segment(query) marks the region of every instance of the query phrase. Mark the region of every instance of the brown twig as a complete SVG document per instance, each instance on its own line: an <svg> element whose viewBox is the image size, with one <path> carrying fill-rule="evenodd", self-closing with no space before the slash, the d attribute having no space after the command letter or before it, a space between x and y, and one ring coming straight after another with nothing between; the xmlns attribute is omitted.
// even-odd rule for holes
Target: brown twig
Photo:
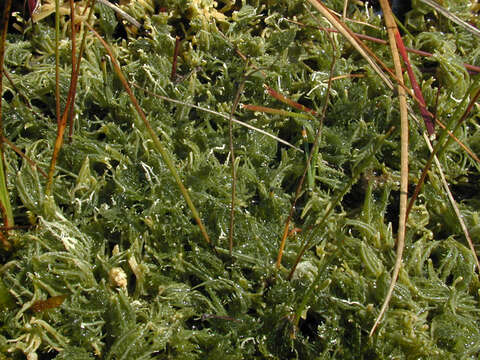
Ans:
<svg viewBox="0 0 480 360"><path fill-rule="evenodd" d="M282 102L292 107L307 113L309 113L315 116L319 114L314 110L307 107L301 104L290 99L279 93L270 87L268 85L264 84L264 88L266 89L269 94L269 95Z"/></svg>
<svg viewBox="0 0 480 360"><path fill-rule="evenodd" d="M343 75L336 76L332 78L332 81L339 80L347 78L362 78L366 76L363 74L345 74Z"/></svg>

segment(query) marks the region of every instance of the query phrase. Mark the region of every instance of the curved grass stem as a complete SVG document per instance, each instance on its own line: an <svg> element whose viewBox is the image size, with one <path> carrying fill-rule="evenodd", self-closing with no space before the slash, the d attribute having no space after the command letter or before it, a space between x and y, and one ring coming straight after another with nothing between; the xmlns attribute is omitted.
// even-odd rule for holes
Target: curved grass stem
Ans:
<svg viewBox="0 0 480 360"><path fill-rule="evenodd" d="M214 115L224 119L228 121L230 117L227 115L207 108L190 103L174 99L154 93L150 91L135 84L133 86L156 98L164 100L168 102L185 106L200 110ZM303 150L280 138L266 131L242 121L232 117L232 122L243 127L250 129L277 141L299 152L303 153ZM248 106L241 104L242 109Z"/></svg>
<svg viewBox="0 0 480 360"><path fill-rule="evenodd" d="M160 154L165 162L176 182L202 234L205 240L208 244L212 244L203 223L191 199L187 189L184 185L170 156L151 126L132 91L110 47L96 31L86 22L87 26L93 33L101 43L109 55L115 70L125 90L130 98L131 102L142 120L153 142L156 149Z"/></svg>
<svg viewBox="0 0 480 360"><path fill-rule="evenodd" d="M400 57L398 52L395 35L398 31L390 6L387 0L380 0L388 33L391 50L395 68L395 72L399 82L397 87L400 111L401 145L401 150L400 169L401 173L400 186L399 222L395 263L389 288L380 311L369 334L371 337L380 322L390 302L401 267L405 240L407 211L408 189L408 113L406 98L406 92L403 86L403 74L400 61Z"/></svg>

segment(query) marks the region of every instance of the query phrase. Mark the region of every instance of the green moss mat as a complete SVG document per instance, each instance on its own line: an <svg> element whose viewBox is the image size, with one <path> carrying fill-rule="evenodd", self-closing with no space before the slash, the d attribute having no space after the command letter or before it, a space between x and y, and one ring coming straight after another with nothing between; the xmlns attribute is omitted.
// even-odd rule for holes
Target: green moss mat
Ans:
<svg viewBox="0 0 480 360"><path fill-rule="evenodd" d="M158 0L150 9L139 1L125 10L145 25L137 36L118 21L113 10L97 4L95 27L112 47L128 80L150 92L229 115L238 87L246 79L240 103L298 112L266 94L263 84L321 113L333 55L336 59L334 75L362 74L334 80L318 153L293 219L295 226L304 230L288 238L281 269L276 271L275 262L286 217L305 164L305 154L252 129L234 124L234 144L238 170L233 257L229 257L228 242L231 190L228 119L185 105L164 101L134 87L135 96L172 158L204 222L216 250L206 244L171 175L134 110L101 44L89 33L77 89L75 134L61 149L52 197L44 197L46 178L6 146L8 188L17 225L36 225L11 231L12 251L0 251L0 359L402 359L477 359L480 353L479 285L475 263L436 172L432 171L410 216L403 265L390 306L374 337L367 336L386 294L394 261L399 191L399 117L397 100L352 47L339 35L332 36L338 51L334 52L327 35L314 27L329 25L312 18L303 1L247 1L217 4L209 0ZM4 135L42 168L48 169L56 135L54 29L52 15L21 34L12 29L7 40L5 66L17 88L4 79L3 112ZM410 57L429 109L434 109L442 121L448 124L471 84L479 79L466 71L462 63L480 65L480 40L416 1L403 22L411 34L404 37L407 46L435 53L432 58ZM474 242L480 241L479 166L456 144L449 147L440 160ZM318 122L302 118L251 112L239 108L234 117L282 139L303 150L311 149ZM429 153L421 135L423 124L410 123L410 188L416 184ZM386 39L380 18L352 0L347 15L379 27L348 23L354 31ZM60 50L62 99L66 99L71 74L68 17L63 16ZM480 153L479 105L455 135L475 152ZM443 5L462 18L476 22L466 1L444 1ZM291 281L285 280L307 236L312 242ZM176 79L171 80L172 58L177 34L182 40ZM339 194L344 196L324 224L310 231ZM369 44L378 56L392 67L388 46ZM342 12L343 0L325 1L328 7ZM249 66L237 54L236 49L249 58ZM33 105L31 110L20 95L25 95ZM384 136L392 126L397 127L390 136Z"/></svg>

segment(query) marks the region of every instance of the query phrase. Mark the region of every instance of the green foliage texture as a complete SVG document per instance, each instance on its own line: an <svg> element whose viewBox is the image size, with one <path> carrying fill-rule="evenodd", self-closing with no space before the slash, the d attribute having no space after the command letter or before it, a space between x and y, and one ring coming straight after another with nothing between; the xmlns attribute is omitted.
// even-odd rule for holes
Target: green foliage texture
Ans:
<svg viewBox="0 0 480 360"><path fill-rule="evenodd" d="M134 87L135 96L172 157L216 248L206 245L176 185L135 112L101 44L89 33L77 88L74 135L61 149L51 198L44 195L46 178L6 146L8 189L16 223L27 227L9 232L14 249L0 252L0 359L8 359L336 359L477 359L480 353L479 284L474 261L436 172L432 170L409 219L403 265L390 306L374 337L367 336L385 296L394 262L398 213L400 148L398 129L385 138L388 129L399 124L398 101L349 44L340 35L332 35L335 51L326 33L315 27L329 25L311 16L308 4L299 0L260 1L162 0L133 2L123 8L144 25L136 35L108 7L96 5L95 28L109 42L129 81L153 93L229 115L239 84L246 82L239 102L297 112L266 94L263 84L319 112L325 101L330 65L335 58L334 76L360 73L363 77L345 77L333 81L327 112L309 180L297 204L293 222L303 230L288 238L281 269L276 270L275 263L284 224L305 164L306 155L256 131L235 124L233 132L238 171L233 256L228 251L231 181L227 119L199 109L162 100ZM7 39L5 65L16 87L4 79L3 118L5 136L41 168L48 169L56 135L53 15L19 33L12 29ZM480 65L480 40L416 1L405 19L405 45L435 53L428 59L410 56L429 109L436 109L439 118L448 123L473 82L479 80L463 68L463 63ZM442 153L441 162L475 244L480 242L479 166L456 144ZM310 149L320 121L237 109L235 117L279 137L304 150ZM410 187L415 186L429 153L420 135L424 125L410 121ZM380 16L351 0L347 16L372 23L376 28L349 22L353 30L386 39ZM60 51L62 108L67 95L71 70L68 16L62 16ZM455 135L478 154L480 150L479 104ZM444 1L458 16L475 23L466 1ZM290 282L286 277L307 237L313 241ZM35 313L31 307L61 294L67 297L61 305ZM182 38L176 79L170 79L176 35ZM379 57L392 67L388 46L369 44ZM324 224L316 224L335 199L340 199ZM330 0L324 3L341 13L344 1ZM248 65L237 54L236 49L249 58ZM302 138L302 128L307 129L307 139ZM121 273L123 282L112 276Z"/></svg>

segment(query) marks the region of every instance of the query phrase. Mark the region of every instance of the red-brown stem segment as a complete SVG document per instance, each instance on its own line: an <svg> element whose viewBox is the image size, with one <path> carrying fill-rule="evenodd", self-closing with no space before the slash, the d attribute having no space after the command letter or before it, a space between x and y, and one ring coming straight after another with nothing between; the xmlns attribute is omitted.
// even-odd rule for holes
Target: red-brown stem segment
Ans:
<svg viewBox="0 0 480 360"><path fill-rule="evenodd" d="M175 41L175 45L173 57L171 75L171 81L175 81L177 74L176 76L177 66L178 56L180 48L181 40L179 36L176 36Z"/></svg>
<svg viewBox="0 0 480 360"><path fill-rule="evenodd" d="M85 47L86 31L83 37L78 60L76 63L76 71L72 75L70 86L67 98L64 112L57 126L57 134L49 170L45 193L47 196L51 194L56 163L62 144L68 116L69 112L68 110L74 100L74 96L80 68L80 61ZM89 4L90 6L90 11L87 20L85 23L89 27L88 21L89 22L93 13L93 7L96 0L90 0Z"/></svg>
<svg viewBox="0 0 480 360"><path fill-rule="evenodd" d="M279 93L270 87L268 85L264 84L264 88L266 89L269 94L269 95L282 102L292 107L305 112L309 113L313 115L318 115L318 113L312 109L309 108L301 104L290 99Z"/></svg>
<svg viewBox="0 0 480 360"><path fill-rule="evenodd" d="M430 168L435 156L440 150L439 146L436 146L431 153L429 158L423 170L420 178L414 190L414 192L408 204L407 210L406 212L407 218L420 191L425 181L426 176ZM455 131L466 118L471 111L476 102L480 96L480 88L473 97L467 107L452 133L456 132ZM448 145L451 140L451 137L449 137L446 144L441 148L445 149ZM444 137L443 136L439 139L439 143L443 142Z"/></svg>
<svg viewBox="0 0 480 360"><path fill-rule="evenodd" d="M429 136L433 135L435 131L434 126L434 121L432 115L426 108L426 104L421 90L419 86L409 60L403 41L397 28L394 28L394 35L398 50L404 61L407 71L415 96L417 97L420 110L422 116Z"/></svg>
<svg viewBox="0 0 480 360"><path fill-rule="evenodd" d="M358 33L353 33L360 39L365 40L385 45L389 43L385 40L381 39L367 35ZM433 57L433 54L422 50L414 49L409 47L405 47L406 51L415 54L425 57ZM476 73L480 73L480 66L471 65L471 64L464 63L463 65L466 69ZM322 31L338 33L339 31L333 28L319 27L315 27ZM288 20L288 21L296 24L302 26L307 26L299 21Z"/></svg>

